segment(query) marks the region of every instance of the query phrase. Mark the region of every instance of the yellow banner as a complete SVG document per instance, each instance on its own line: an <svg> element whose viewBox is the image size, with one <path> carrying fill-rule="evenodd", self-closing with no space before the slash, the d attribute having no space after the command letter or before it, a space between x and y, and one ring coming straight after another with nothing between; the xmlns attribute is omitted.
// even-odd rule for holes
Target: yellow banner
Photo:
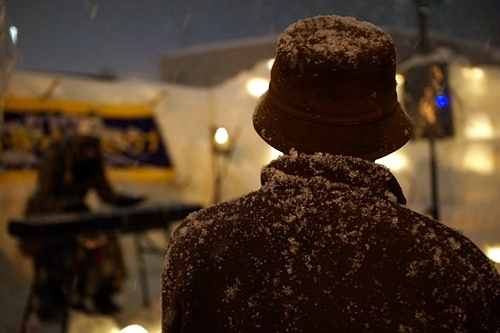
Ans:
<svg viewBox="0 0 500 333"><path fill-rule="evenodd" d="M148 105L132 104L113 104L93 103L65 100L51 100L11 96L7 96L4 101L4 113L3 126L0 135L0 181L5 182L16 180L33 178L30 174L36 170L41 156L49 143L59 138L68 128L77 127L79 122L90 113L99 115L104 124L104 129L100 135L105 159L111 180L148 182L153 181L171 181L174 176L174 169L163 139L155 120L153 111Z"/></svg>

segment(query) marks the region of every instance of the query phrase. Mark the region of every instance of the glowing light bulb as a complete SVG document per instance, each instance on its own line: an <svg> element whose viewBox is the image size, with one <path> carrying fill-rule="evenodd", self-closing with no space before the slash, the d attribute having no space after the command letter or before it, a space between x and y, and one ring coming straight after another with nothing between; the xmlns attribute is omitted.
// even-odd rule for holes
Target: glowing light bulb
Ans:
<svg viewBox="0 0 500 333"><path fill-rule="evenodd" d="M229 138L229 136L228 132L225 128L221 127L216 130L214 137L215 142L221 145L226 144Z"/></svg>

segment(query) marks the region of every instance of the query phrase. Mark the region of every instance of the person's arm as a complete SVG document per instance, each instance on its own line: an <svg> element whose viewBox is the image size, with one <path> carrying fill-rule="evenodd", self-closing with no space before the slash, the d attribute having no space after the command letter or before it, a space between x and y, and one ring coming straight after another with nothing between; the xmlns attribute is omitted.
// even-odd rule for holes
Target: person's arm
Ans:
<svg viewBox="0 0 500 333"><path fill-rule="evenodd" d="M146 198L143 196L135 196L119 193L114 190L108 181L102 169L100 173L96 179L95 188L100 198L104 201L110 204L121 207L134 205L141 202Z"/></svg>
<svg viewBox="0 0 500 333"><path fill-rule="evenodd" d="M141 202L146 198L143 196L135 196L119 193L115 191L109 182L105 174L103 157L100 154L99 159L100 161L98 170L96 176L95 184L95 188L100 198L104 201L110 204L121 207L134 205Z"/></svg>

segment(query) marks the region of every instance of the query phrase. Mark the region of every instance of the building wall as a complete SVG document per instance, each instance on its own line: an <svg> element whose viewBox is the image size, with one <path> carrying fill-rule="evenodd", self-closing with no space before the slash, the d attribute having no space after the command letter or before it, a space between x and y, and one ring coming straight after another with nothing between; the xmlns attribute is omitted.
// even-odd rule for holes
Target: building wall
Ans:
<svg viewBox="0 0 500 333"><path fill-rule="evenodd" d="M165 82L202 87L213 86L219 84L245 70L249 70L261 61L273 58L275 56L279 34L258 38L243 39L233 42L217 43L183 49L165 54L160 61L160 79ZM500 50L492 46L477 41L457 38L442 33L432 32L429 35L431 50L441 47L446 47L456 53L464 56L471 62L475 64L500 64ZM419 34L417 30L391 29L385 29L395 41L397 52L397 58L398 64L402 64L419 50Z"/></svg>

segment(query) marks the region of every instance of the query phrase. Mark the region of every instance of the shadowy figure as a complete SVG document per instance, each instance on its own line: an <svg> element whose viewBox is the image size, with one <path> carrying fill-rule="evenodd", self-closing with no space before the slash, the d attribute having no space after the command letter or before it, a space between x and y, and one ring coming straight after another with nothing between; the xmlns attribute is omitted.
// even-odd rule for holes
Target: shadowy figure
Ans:
<svg viewBox="0 0 500 333"><path fill-rule="evenodd" d="M264 141L285 154L262 168L260 189L239 197L207 208L190 215L176 230L168 248L162 280L162 328L164 333L306 332L311 333L372 332L500 332L500 276L488 258L465 236L437 221L408 209L402 189L390 171L374 161L395 151L407 143L412 134L412 123L397 101L395 74L396 52L392 38L381 29L370 23L333 15L301 20L289 26L279 38L269 89L261 99L253 114L253 126Z"/></svg>
<svg viewBox="0 0 500 333"><path fill-rule="evenodd" d="M82 235L75 239L51 239L36 241L23 241L20 246L24 253L34 257L35 274L31 307L39 316L41 320L59 319L68 301L70 306L90 312L113 314L120 310L112 299L114 294L120 290L126 276L126 270L119 241L113 233L96 232L88 235ZM145 198L116 193L106 178L104 163L100 143L100 136L105 127L97 115L91 115L81 121L75 133L65 135L53 143L44 151L40 162L37 187L26 206L26 216L36 216L63 213L83 213L91 211L84 200L89 190L94 189L102 201L120 207L135 205ZM73 299L67 300L64 287L69 272L76 275L76 288L72 293Z"/></svg>

